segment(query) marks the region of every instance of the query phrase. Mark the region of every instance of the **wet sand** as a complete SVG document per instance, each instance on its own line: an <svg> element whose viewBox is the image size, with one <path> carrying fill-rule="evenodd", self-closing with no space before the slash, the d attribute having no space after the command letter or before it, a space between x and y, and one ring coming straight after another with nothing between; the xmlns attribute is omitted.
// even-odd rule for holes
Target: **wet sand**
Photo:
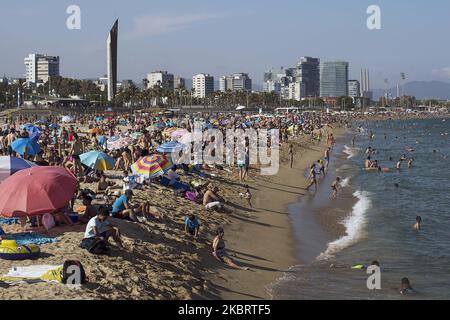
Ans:
<svg viewBox="0 0 450 320"><path fill-rule="evenodd" d="M233 299L271 299L270 294L267 290L271 283L281 276L292 266L299 263L298 247L294 236L292 222L289 213L289 204L296 202L303 196L309 192L305 189L309 182L304 173L310 165L322 157L326 147L326 140L319 144L310 142L308 137L299 138L295 143L295 158L293 168L290 167L286 148L281 154L282 160L279 173L275 176L270 177L254 176L254 182L248 182L254 188L253 192L255 211L239 216L232 216L231 223L226 229L225 239L227 247L237 261L253 269L249 271L236 270L226 267L218 268L216 273L208 279L212 282L211 289L213 294L210 298ZM340 136L346 130L339 128L333 130L335 137Z"/></svg>

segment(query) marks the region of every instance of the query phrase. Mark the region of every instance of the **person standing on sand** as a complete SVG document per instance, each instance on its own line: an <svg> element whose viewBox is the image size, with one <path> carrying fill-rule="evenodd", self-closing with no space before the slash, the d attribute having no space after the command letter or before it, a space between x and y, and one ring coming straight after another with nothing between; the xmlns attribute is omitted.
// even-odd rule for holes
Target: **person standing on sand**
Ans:
<svg viewBox="0 0 450 320"><path fill-rule="evenodd" d="M309 173L310 184L307 186L306 190L308 191L311 186L314 185L315 187L315 192L317 192L317 179L316 174L317 176L315 165L314 163L310 168L310 175Z"/></svg>
<svg viewBox="0 0 450 320"><path fill-rule="evenodd" d="M212 248L213 246L213 256L219 261L231 267L243 270L251 270L247 267L243 267L238 265L230 258L225 249L225 243L223 238L224 236L224 231L222 227L219 227L216 232L216 236L213 241Z"/></svg>
<svg viewBox="0 0 450 320"><path fill-rule="evenodd" d="M324 157L324 158L326 162L326 167L330 166L329 165L330 159L330 154L331 148L329 147L325 150Z"/></svg>
<svg viewBox="0 0 450 320"><path fill-rule="evenodd" d="M75 176L76 175L80 176L82 174L83 170L80 159L80 156L83 152L83 144L76 133L74 133L73 136L74 140L71 147L70 152L70 156L71 156L73 160Z"/></svg>
<svg viewBox="0 0 450 320"><path fill-rule="evenodd" d="M290 144L289 149L290 164L290 168L293 168L294 153L293 148L293 144Z"/></svg>

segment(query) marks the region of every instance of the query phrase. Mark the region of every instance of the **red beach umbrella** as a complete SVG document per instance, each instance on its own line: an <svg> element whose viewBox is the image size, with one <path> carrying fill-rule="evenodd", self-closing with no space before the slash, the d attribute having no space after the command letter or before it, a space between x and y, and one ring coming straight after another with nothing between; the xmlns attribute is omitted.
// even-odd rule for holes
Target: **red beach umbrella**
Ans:
<svg viewBox="0 0 450 320"><path fill-rule="evenodd" d="M33 216L55 211L62 208L72 199L77 187L77 180L73 174L64 167L53 167L37 166L31 168L22 170L4 180L0 185L0 215L7 217Z"/></svg>

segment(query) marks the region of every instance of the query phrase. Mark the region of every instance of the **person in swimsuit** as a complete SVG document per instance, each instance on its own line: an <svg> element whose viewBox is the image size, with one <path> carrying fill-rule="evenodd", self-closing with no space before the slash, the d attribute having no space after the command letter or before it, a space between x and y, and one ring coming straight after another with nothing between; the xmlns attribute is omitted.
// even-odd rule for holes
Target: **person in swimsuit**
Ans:
<svg viewBox="0 0 450 320"><path fill-rule="evenodd" d="M416 292L411 286L409 279L406 277L405 277L401 279L401 286L400 293L403 294L407 294L416 293Z"/></svg>
<svg viewBox="0 0 450 320"><path fill-rule="evenodd" d="M341 179L339 178L341 177L336 177L336 178L333 182L331 186L332 192L333 190L332 197L334 200L337 197L338 189L339 184Z"/></svg>
<svg viewBox="0 0 450 320"><path fill-rule="evenodd" d="M421 216L417 216L416 219L416 223L414 225L414 230L420 230L421 228L421 224L422 220Z"/></svg>
<svg viewBox="0 0 450 320"><path fill-rule="evenodd" d="M216 236L213 241L212 248L213 246L213 256L219 261L231 267L243 270L251 270L247 267L243 267L236 264L228 255L225 249L225 243L223 238L224 236L224 231L222 227L219 227L216 232Z"/></svg>
<svg viewBox="0 0 450 320"><path fill-rule="evenodd" d="M313 164L310 168L310 176L309 174L310 183L307 187L306 190L308 191L311 186L314 185L315 187L315 191L317 191L317 180L316 176L317 174L315 170L315 164Z"/></svg>

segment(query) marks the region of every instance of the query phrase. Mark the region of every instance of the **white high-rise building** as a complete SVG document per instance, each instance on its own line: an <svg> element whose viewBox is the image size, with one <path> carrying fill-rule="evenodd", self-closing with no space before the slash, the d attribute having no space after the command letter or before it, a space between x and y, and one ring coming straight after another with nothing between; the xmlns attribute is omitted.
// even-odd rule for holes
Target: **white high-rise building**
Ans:
<svg viewBox="0 0 450 320"><path fill-rule="evenodd" d="M60 76L59 69L59 56L51 56L39 54L30 54L24 59L24 63L26 68L26 82L35 84L40 83L46 83L49 79L49 77L56 76Z"/></svg>
<svg viewBox="0 0 450 320"><path fill-rule="evenodd" d="M305 90L306 92L306 87L305 83L299 82L291 82L293 83L289 83L289 88L288 99L291 100L301 101L302 98L306 97Z"/></svg>
<svg viewBox="0 0 450 320"><path fill-rule="evenodd" d="M154 88L155 86L159 86L162 88L169 90L173 90L174 88L174 75L169 73L166 71L156 71L149 73L147 77L148 83L148 87L146 88Z"/></svg>
<svg viewBox="0 0 450 320"><path fill-rule="evenodd" d="M198 98L204 98L208 95L213 93L214 91L214 77L208 74L204 74L203 73L193 76L193 80L192 87L194 90L194 96Z"/></svg>
<svg viewBox="0 0 450 320"><path fill-rule="evenodd" d="M236 73L229 76L224 76L220 78L219 83L220 87L220 91L225 92L228 90L235 91L251 91L252 89L252 81L248 75L249 74L243 73Z"/></svg>
<svg viewBox="0 0 450 320"><path fill-rule="evenodd" d="M358 80L349 80L348 83L348 96L351 97L355 97L353 98L359 97L361 96L360 83Z"/></svg>

